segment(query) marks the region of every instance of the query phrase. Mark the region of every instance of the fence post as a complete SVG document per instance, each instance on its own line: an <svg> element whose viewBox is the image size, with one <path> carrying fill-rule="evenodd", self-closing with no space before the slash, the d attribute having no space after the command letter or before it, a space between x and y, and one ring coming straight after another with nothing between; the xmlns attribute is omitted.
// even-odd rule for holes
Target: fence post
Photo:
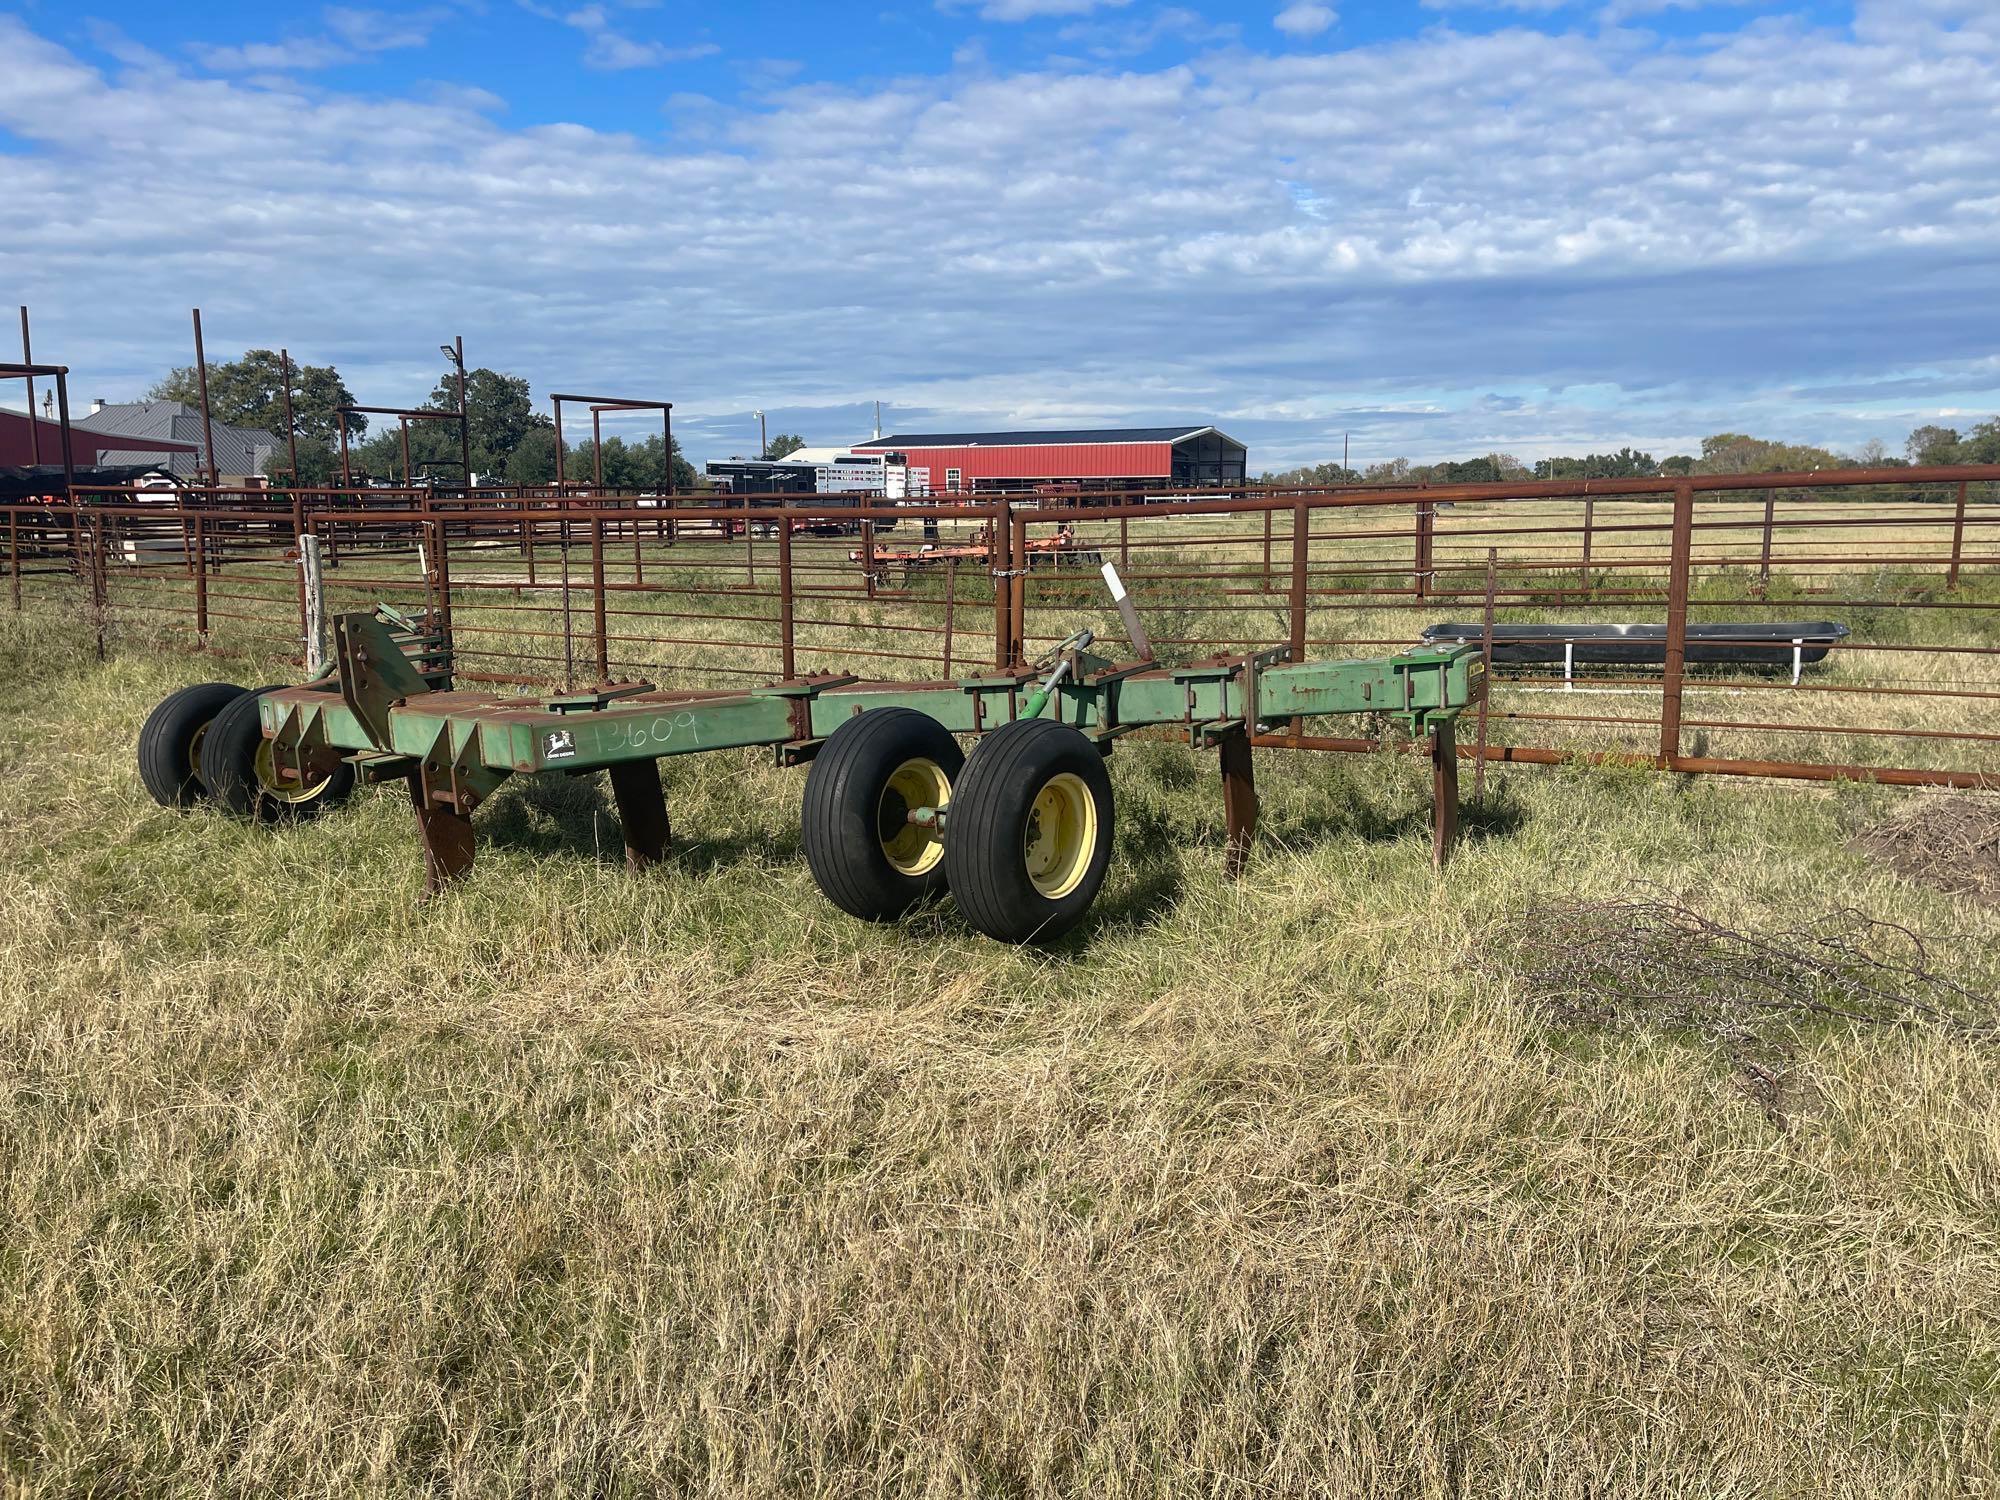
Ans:
<svg viewBox="0 0 2000 1500"><path fill-rule="evenodd" d="M302 532L298 537L302 612L302 630L305 667L309 677L316 678L326 670L324 599L320 539L309 532Z"/></svg>
<svg viewBox="0 0 2000 1500"><path fill-rule="evenodd" d="M1583 588L1586 596L1594 591L1592 576L1594 521L1594 498L1586 496L1583 523L1581 572Z"/></svg>
<svg viewBox="0 0 2000 1500"><path fill-rule="evenodd" d="M597 675L600 682L610 681L604 554L604 523L601 509L596 509L591 517L590 530L592 563L593 621Z"/></svg>
<svg viewBox="0 0 2000 1500"><path fill-rule="evenodd" d="M795 627L793 591L792 525L788 509L780 506L778 523L778 553L781 665L783 679L790 682L796 675Z"/></svg>
<svg viewBox="0 0 2000 1500"><path fill-rule="evenodd" d="M1263 511L1263 522L1262 589L1267 592L1271 589L1272 583L1273 512L1269 509Z"/></svg>
<svg viewBox="0 0 2000 1500"><path fill-rule="evenodd" d="M860 546L859 553L863 574L863 591L867 598L876 597L874 526L872 519L864 518L860 524Z"/></svg>
<svg viewBox="0 0 2000 1500"><path fill-rule="evenodd" d="M1492 666L1497 580L1497 548L1488 548L1485 597L1482 633L1482 683L1477 724L1474 802L1483 806L1489 709L1492 680Z"/></svg>
<svg viewBox="0 0 2000 1500"><path fill-rule="evenodd" d="M1129 518L1121 515L1119 522L1119 566L1122 573L1130 570L1129 550Z"/></svg>
<svg viewBox="0 0 2000 1500"><path fill-rule="evenodd" d="M19 541L19 514L9 511L9 565L13 608L18 614L22 609L21 564Z"/></svg>
<svg viewBox="0 0 2000 1500"><path fill-rule="evenodd" d="M564 692L574 692L573 604L570 574L570 527L569 500L567 494L559 490L554 503L559 507L557 526L564 649Z"/></svg>
<svg viewBox="0 0 2000 1500"><path fill-rule="evenodd" d="M100 663L106 659L106 628L108 608L108 581L106 573L104 532L101 524L94 516L87 527L90 540L90 578L96 641L96 658Z"/></svg>
<svg viewBox="0 0 2000 1500"><path fill-rule="evenodd" d="M1419 501L1416 509L1413 577L1415 598L1425 600L1431 596L1433 577L1434 505L1429 501Z"/></svg>
<svg viewBox="0 0 2000 1500"><path fill-rule="evenodd" d="M1290 569L1289 628L1290 659L1296 662L1304 660L1307 635L1308 586L1310 542L1310 513L1306 497L1302 494L1295 497L1292 520ZM1290 722L1290 733L1297 735L1303 733L1303 716L1294 716ZM1250 725L1250 733L1258 732L1256 725Z"/></svg>
<svg viewBox="0 0 2000 1500"><path fill-rule="evenodd" d="M988 543L988 569L992 579L994 595L994 668L1004 672L1010 664L1009 640L1011 628L1011 587L1015 580L1011 576L1011 527L1006 502L1002 501L990 509L987 523Z"/></svg>
<svg viewBox="0 0 2000 1500"><path fill-rule="evenodd" d="M1010 665L1025 664L1027 660L1025 635L1027 586L1031 568L1031 555L1028 549L1027 520L1025 512L1013 515L1011 551L1014 571L1009 649Z"/></svg>
<svg viewBox="0 0 2000 1500"><path fill-rule="evenodd" d="M208 553L205 519L198 513L193 519L193 553L197 633L200 644L206 647L209 631L209 612L207 567Z"/></svg>
<svg viewBox="0 0 2000 1500"><path fill-rule="evenodd" d="M1658 767L1664 770L1673 769L1679 757L1687 618L1689 606L1693 504L1693 486L1685 478L1676 484L1674 492L1667 629Z"/></svg>
<svg viewBox="0 0 2000 1500"><path fill-rule="evenodd" d="M1308 580L1310 541L1310 512L1304 494L1295 498L1292 521L1290 595L1289 602L1291 660L1304 660L1307 632Z"/></svg>
<svg viewBox="0 0 2000 1500"><path fill-rule="evenodd" d="M952 676L955 615L955 593L957 562L956 557L948 557L945 564L946 571L944 633L943 653L944 659L943 671L946 678Z"/></svg>
<svg viewBox="0 0 2000 1500"><path fill-rule="evenodd" d="M1960 572L1967 497L1967 481L1961 481L1957 488L1955 513L1952 537L1951 552L1946 581L1947 590L1956 588Z"/></svg>
<svg viewBox="0 0 2000 1500"><path fill-rule="evenodd" d="M297 594L300 632L303 641L309 628L307 591L308 584L305 566L304 546L306 537L303 503L295 490L292 495L292 529L300 565Z"/></svg>
<svg viewBox="0 0 2000 1500"><path fill-rule="evenodd" d="M1759 591L1768 589L1770 579L1775 509L1775 494L1767 494L1764 506L1760 559Z"/></svg>

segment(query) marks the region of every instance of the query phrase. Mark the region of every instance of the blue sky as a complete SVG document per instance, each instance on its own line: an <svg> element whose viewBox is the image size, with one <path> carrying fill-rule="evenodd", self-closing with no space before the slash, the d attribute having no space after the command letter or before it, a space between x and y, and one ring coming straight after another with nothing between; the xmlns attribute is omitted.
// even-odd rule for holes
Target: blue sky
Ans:
<svg viewBox="0 0 2000 1500"><path fill-rule="evenodd" d="M1420 4L1102 0L906 0L893 6L454 0L412 7L177 7L71 0L0 8L0 300L33 307L39 356L72 366L77 396L127 397L189 354L187 307L201 304L214 354L265 344L338 365L365 403L416 401L436 379L438 342L463 332L470 357L552 388L670 399L692 457L724 456L754 443L751 407L818 443L862 436L878 397L889 428L1215 420L1251 445L1253 467L1335 457L1351 432L1357 461L1509 451L1525 458L1633 443L1665 454L1729 428L1853 449L1935 419L1967 426L2000 406L2000 0L1888 0L1770 5L1643 0L1426 0Z"/></svg>

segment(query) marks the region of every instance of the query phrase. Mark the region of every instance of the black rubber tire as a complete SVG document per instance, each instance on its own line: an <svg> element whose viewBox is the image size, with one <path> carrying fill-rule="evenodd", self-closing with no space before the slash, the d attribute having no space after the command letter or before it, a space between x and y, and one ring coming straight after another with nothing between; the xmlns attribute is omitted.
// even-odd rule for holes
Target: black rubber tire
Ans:
<svg viewBox="0 0 2000 1500"><path fill-rule="evenodd" d="M950 887L966 920L988 937L1015 943L1052 941L1081 920L1098 894L1108 868L1113 842L1113 793L1100 750L1075 728L1049 720L1017 720L988 733L977 745L955 790L948 826L945 863ZM1053 898L1038 889L1030 872L1025 850L1029 819L1038 795L1064 774L1076 777L1094 803L1095 823L1087 866L1075 887Z"/></svg>
<svg viewBox="0 0 2000 1500"><path fill-rule="evenodd" d="M838 726L810 765L802 805L802 839L807 862L821 890L836 907L867 921L890 921L946 889L944 858L939 857L922 873L912 874L897 869L883 849L884 819L903 805L888 788L892 774L911 759L933 762L954 788L966 759L952 734L931 717L911 709L891 707L867 711Z"/></svg>
<svg viewBox="0 0 2000 1500"><path fill-rule="evenodd" d="M212 681L183 688L163 699L147 717L138 739L137 760L141 782L160 806L185 809L196 805L208 796L195 759L198 739L221 710L249 690L237 685Z"/></svg>
<svg viewBox="0 0 2000 1500"><path fill-rule="evenodd" d="M353 766L343 761L319 793L307 801L291 802L270 793L259 783L254 760L264 741L258 710L258 699L273 689L265 688L243 693L216 715L203 739L200 755L201 778L218 806L238 816L266 823L297 821L312 817L345 800L351 794L355 779Z"/></svg>

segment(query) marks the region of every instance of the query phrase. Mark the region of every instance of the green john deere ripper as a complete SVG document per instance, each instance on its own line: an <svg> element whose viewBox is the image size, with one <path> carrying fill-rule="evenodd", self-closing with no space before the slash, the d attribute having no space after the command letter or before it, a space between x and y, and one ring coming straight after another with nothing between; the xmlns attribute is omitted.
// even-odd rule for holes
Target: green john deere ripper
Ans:
<svg viewBox="0 0 2000 1500"><path fill-rule="evenodd" d="M947 889L973 927L1004 941L1048 940L1075 925L1103 883L1112 845L1112 789L1103 763L1118 737L1136 729L1173 730L1193 747L1219 750L1231 875L1241 871L1258 820L1250 740L1290 721L1364 711L1389 715L1432 743L1435 853L1441 864L1454 840L1457 792L1453 723L1484 687L1477 647L1420 648L1386 659L1292 662L1288 647L1176 666L1092 656L1087 632L1071 638L1032 670L933 682L871 682L840 674L810 675L741 691L663 691L646 682L609 683L589 692L533 697L453 688L448 642L440 631L385 610L335 618L336 664L314 682L253 692L213 682L177 692L154 711L140 739L141 776L160 802L185 806L207 795L235 814L266 823L310 815L343 799L358 780L406 785L423 846L427 894L471 871L474 811L512 774L608 772L631 867L644 868L664 856L670 830L657 761L669 755L770 745L784 765L810 764L801 812L806 860L826 897L858 918L884 921ZM968 756L957 736L977 737Z"/></svg>

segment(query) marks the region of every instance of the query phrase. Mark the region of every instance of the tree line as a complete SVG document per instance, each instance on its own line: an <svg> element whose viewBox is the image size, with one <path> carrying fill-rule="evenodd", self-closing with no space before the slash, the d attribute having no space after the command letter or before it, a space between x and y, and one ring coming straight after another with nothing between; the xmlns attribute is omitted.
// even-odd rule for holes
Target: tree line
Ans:
<svg viewBox="0 0 2000 1500"><path fill-rule="evenodd" d="M1419 465L1400 457L1357 469L1329 462L1261 474L1263 484L1317 486L1635 478L2000 462L2000 416L1963 430L1936 424L1921 425L1907 436L1902 456L1891 455L1878 439L1851 453L1724 432L1702 439L1700 454L1675 454L1662 459L1626 446L1616 452L1544 458L1528 464L1505 452ZM465 402L470 468L484 480L519 485L550 484L556 477L556 437L551 417L535 409L527 379L481 367L465 372ZM357 478L464 482L457 422L412 422L407 476L400 425L352 412L347 418L350 472ZM209 411L220 422L272 432L282 443L266 474L285 483L290 467L284 367L276 351L252 348L239 358L209 367ZM324 485L340 480L337 411L356 402L335 366L294 365L290 368L290 434L297 439L298 485ZM600 454L606 487L656 490L666 483L669 462L675 489L693 488L697 476L675 440L669 457L658 432L638 442L606 437ZM147 392L145 398L200 404L199 374L192 365L174 369ZM456 372L447 369L423 404L423 409L456 414L459 404ZM592 445L586 440L566 444L563 471L572 480L594 477ZM804 445L796 434L779 433L770 440L762 456L774 460Z"/></svg>
<svg viewBox="0 0 2000 1500"><path fill-rule="evenodd" d="M1275 485L1325 486L1421 483L1502 483L1519 481L1675 477L1847 468L1879 468L2000 463L2000 418L1992 418L1963 431L1939 425L1922 425L1907 435L1902 456L1891 455L1878 439L1845 456L1824 448L1763 439L1740 433L1721 433L1702 439L1700 455L1677 454L1661 459L1629 447L1610 453L1549 457L1528 465L1508 453L1496 452L1469 459L1417 465L1402 457L1356 469L1331 462L1263 473L1262 482Z"/></svg>
<svg viewBox="0 0 2000 1500"><path fill-rule="evenodd" d="M408 438L409 473L405 475L403 437L395 418L372 423L367 413L351 412L346 417L350 473L357 478L465 483L460 464L465 457L482 481L518 485L551 484L556 476L556 435L552 418L535 409L527 379L481 367L465 373L466 453L457 421L412 421ZM208 374L209 410L216 421L272 432L282 445L266 467L267 478L309 486L339 482L339 411L356 402L334 366L292 365L288 427L283 364L275 350L251 349L240 358L211 365ZM669 460L661 432L640 441L606 437L600 453L605 487L651 489L665 487ZM199 371L186 365L175 369L146 392L146 399L201 403ZM456 370L446 370L420 409L456 414L460 405ZM593 478L593 445L587 440L565 442L564 472L573 481ZM670 460L674 488L692 488L696 475L675 440ZM292 477L288 436L296 438L298 474Z"/></svg>

